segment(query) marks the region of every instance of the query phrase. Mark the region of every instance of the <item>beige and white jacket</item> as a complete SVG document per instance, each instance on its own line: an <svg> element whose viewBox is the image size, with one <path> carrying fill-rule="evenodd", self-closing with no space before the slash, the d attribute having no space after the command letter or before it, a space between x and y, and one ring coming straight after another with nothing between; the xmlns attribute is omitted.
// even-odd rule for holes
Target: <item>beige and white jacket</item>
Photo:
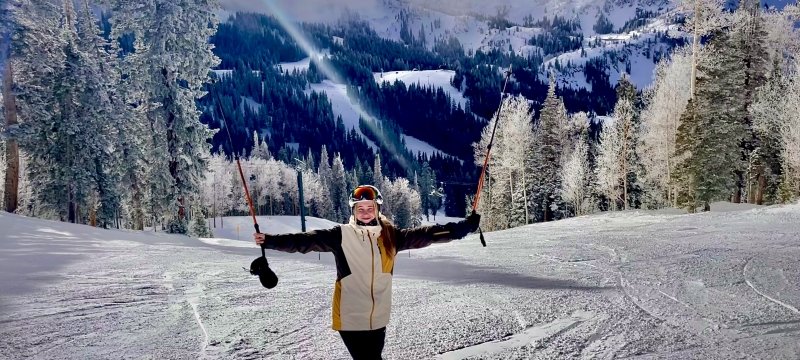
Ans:
<svg viewBox="0 0 800 360"><path fill-rule="evenodd" d="M332 329L337 330L374 330L387 326L390 318L392 279L395 255L402 250L423 248L433 243L448 242L465 236L476 228L477 224L472 225L466 221L407 229L397 229L382 217L376 226L358 225L352 217L349 223L329 229L294 234L268 235L262 247L287 252L296 252L307 253L313 251L332 252L336 261L337 272L332 305ZM382 241L382 237L388 237L394 246L393 251L387 251Z"/></svg>

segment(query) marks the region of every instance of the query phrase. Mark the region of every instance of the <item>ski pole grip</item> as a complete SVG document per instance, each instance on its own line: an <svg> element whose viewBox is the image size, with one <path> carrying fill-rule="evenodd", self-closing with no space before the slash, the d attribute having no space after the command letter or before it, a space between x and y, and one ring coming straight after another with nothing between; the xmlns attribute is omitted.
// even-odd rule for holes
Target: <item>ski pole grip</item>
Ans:
<svg viewBox="0 0 800 360"><path fill-rule="evenodd" d="M254 223L254 227L257 234L261 234L260 229L258 223ZM263 244L259 247L261 248L262 257L266 258L265 257L265 250Z"/></svg>

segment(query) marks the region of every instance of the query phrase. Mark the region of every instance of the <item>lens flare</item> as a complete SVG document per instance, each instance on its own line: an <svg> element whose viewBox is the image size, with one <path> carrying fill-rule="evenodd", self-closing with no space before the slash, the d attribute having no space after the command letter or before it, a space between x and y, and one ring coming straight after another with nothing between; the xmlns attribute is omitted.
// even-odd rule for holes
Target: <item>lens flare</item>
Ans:
<svg viewBox="0 0 800 360"><path fill-rule="evenodd" d="M289 16L285 13L271 0L262 0L269 11L275 18L283 29L287 32L303 51L315 64L320 72L326 77L335 83L342 84L347 84L344 77L339 74L336 70L327 63L321 61L321 54L308 39L302 31ZM381 133L377 126L379 120L370 114L358 105L353 103L354 109L374 134L378 137L384 148L388 150L396 161L403 167L406 172L410 172L411 168L403 156L400 156Z"/></svg>

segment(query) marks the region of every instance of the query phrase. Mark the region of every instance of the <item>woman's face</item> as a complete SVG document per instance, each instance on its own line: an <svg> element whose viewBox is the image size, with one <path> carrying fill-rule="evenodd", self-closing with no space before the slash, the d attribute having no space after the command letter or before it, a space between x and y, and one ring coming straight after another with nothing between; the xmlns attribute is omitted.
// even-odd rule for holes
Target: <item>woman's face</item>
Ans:
<svg viewBox="0 0 800 360"><path fill-rule="evenodd" d="M364 223L368 223L373 220L376 216L376 210L375 205L373 201L363 201L356 204L355 215L356 219Z"/></svg>

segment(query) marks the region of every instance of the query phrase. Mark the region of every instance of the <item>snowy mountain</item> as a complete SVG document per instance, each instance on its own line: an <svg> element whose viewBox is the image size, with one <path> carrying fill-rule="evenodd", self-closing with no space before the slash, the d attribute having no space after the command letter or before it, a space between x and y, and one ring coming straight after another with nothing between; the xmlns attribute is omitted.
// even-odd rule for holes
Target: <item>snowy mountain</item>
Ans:
<svg viewBox="0 0 800 360"><path fill-rule="evenodd" d="M396 259L392 319L387 331L385 358L494 359L610 358L627 357L726 359L741 358L796 359L800 354L798 328L800 300L800 205L747 208L716 203L710 213L686 215L675 210L615 212L535 225L485 234L489 247L482 248L476 236L399 254ZM243 239L202 240L163 233L102 230L86 226L39 220L0 212L0 337L0 358L16 359L157 358L184 359L208 358L343 359L348 355L338 335L330 329L330 310L335 270L331 254L266 254L280 279L277 288L268 291L243 269L260 253L244 234L251 232L248 219L225 218L226 235L240 225ZM287 219L263 219L264 231L297 231L296 216L292 225Z"/></svg>
<svg viewBox="0 0 800 360"><path fill-rule="evenodd" d="M569 1L551 0L499 0L493 1L471 0L428 1L422 0L357 0L349 1L315 0L299 2L280 0L273 3L295 21L333 23L342 18L358 18L369 23L376 32L385 38L402 41L405 32L417 39L424 37L429 48L436 42L455 37L467 52L497 50L525 55L542 50L527 41L537 34L546 34L548 30L532 24L543 19L558 17L578 20L584 39L582 49L556 54L544 54L551 66L557 58L561 65L570 64L564 69L557 69L560 83L570 87L591 89L585 78L580 76L586 61L593 58L613 56L616 61L609 66L609 80L614 86L623 72L629 73L638 89L642 89L652 82L652 72L656 63L669 48L657 35L660 31L672 39L679 39L683 37L675 25L668 24L675 3L668 0L573 0ZM238 0L222 0L222 5L226 12L245 11L268 12L262 4ZM611 27L608 33L598 34L595 29L601 16L608 20ZM762 2L765 7L781 8L793 2L788 0L768 0ZM542 77L546 78L549 72L543 69ZM497 19L503 19L502 24L497 24ZM729 5L735 7L735 1Z"/></svg>
<svg viewBox="0 0 800 360"><path fill-rule="evenodd" d="M452 100L462 108L465 108L467 102L462 92L452 86L450 82L455 74L452 70L425 70L421 71L394 71L374 74L374 79L379 85L384 82L393 83L399 80L407 85L414 84L443 89ZM377 145L363 135L359 127L359 115L365 112L347 94L346 85L328 80L324 80L320 83L312 83L306 93L315 92L325 93L331 102L334 114L342 117L346 129L355 129L373 149L377 149ZM429 156L435 153L452 156L423 141L402 133L407 149L414 154L423 153ZM283 71L289 73L308 70L310 65L310 57L299 61L279 64L278 67Z"/></svg>
<svg viewBox="0 0 800 360"><path fill-rule="evenodd" d="M668 0L595 0L561 1L552 0L530 1L509 0L497 1L449 1L435 2L416 0L372 0L341 2L332 2L325 0L301 2L278 1L274 3L295 21L333 23L344 17L356 17L369 23L378 34L389 39L402 41L406 32L416 39L424 38L428 47L432 48L435 42L456 38L467 52L499 50L524 55L536 53L542 49L528 43L532 37L539 34L546 34L548 30L533 24L546 18L552 19L556 16L579 21L588 58L600 56L610 51L619 51L620 42L641 44L648 40L652 40L652 36L631 40L634 34L629 32L621 33L615 41L613 34L596 38L594 27L601 13L606 16L614 29L622 29L627 23L640 18L648 23L647 32L667 30L664 20L655 18L668 12L672 6ZM648 59L644 56L632 56L627 60L638 74L636 85L642 87L650 83L650 74L646 74L658 59ZM227 11L247 10L267 11L262 7L240 1L228 0L221 3ZM572 80L574 74L583 70L579 64L573 64L574 68L564 70L563 82L574 87L582 86L580 79ZM492 22L500 17L507 22L500 26ZM562 55L544 53L547 57L572 56L568 53ZM617 79L624 66L611 77Z"/></svg>

